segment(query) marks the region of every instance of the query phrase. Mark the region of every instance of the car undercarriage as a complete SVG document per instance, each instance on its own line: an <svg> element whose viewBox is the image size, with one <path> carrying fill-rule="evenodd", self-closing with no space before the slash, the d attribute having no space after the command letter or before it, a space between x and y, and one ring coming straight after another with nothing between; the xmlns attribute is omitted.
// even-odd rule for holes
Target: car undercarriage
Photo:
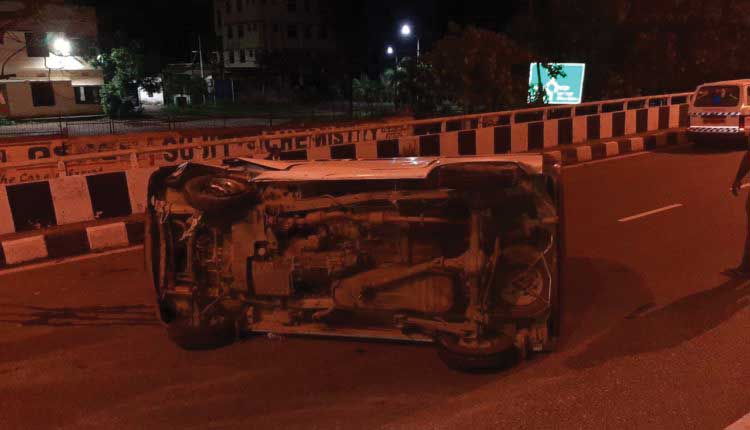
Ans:
<svg viewBox="0 0 750 430"><path fill-rule="evenodd" d="M156 172L150 183L147 223L147 261L153 276L162 320L176 343L188 348L217 346L245 333L257 332L436 342L441 358L453 367L472 370L497 366L510 357L523 357L528 351L549 349L557 323L559 223L555 176L529 173L516 163L489 160L432 166L423 177L325 177L307 178L285 177L283 169L269 172L266 167L240 161L221 168L189 164Z"/></svg>

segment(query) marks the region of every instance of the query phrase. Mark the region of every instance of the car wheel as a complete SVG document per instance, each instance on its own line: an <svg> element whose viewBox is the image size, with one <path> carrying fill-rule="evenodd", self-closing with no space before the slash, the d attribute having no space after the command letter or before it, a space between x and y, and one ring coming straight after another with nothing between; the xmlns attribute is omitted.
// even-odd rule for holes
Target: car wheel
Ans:
<svg viewBox="0 0 750 430"><path fill-rule="evenodd" d="M228 320L210 324L206 323L195 323L185 318L170 322L167 326L167 334L170 340L182 348L188 350L202 350L219 348L233 343L236 337L236 333L234 325Z"/></svg>
<svg viewBox="0 0 750 430"><path fill-rule="evenodd" d="M455 335L441 335L436 338L438 357L449 367L455 370L467 372L481 372L497 370L509 367L519 361L520 354L509 337L501 335L469 343L463 342Z"/></svg>
<svg viewBox="0 0 750 430"><path fill-rule="evenodd" d="M202 211L215 213L245 203L257 201L257 195L254 189L247 184L237 180L225 177L217 176L205 175L193 178L187 181L184 186L184 192L187 202L192 206Z"/></svg>

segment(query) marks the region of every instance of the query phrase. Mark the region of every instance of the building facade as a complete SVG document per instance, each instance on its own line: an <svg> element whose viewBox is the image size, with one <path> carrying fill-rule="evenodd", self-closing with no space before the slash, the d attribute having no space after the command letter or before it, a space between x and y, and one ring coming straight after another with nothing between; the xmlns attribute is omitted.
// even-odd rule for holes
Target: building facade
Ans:
<svg viewBox="0 0 750 430"><path fill-rule="evenodd" d="M0 117L15 118L50 117L101 114L102 110L99 98L99 91L103 83L102 74L82 58L83 51L94 44L97 36L97 26L95 9L91 7L65 5L62 0L53 0L23 18L4 22L0 18Z"/></svg>
<svg viewBox="0 0 750 430"><path fill-rule="evenodd" d="M234 69L252 69L258 67L258 55L265 51L287 51L292 50L310 52L332 52L335 48L333 29L330 18L332 4L331 0L214 0L214 27L222 50L220 54L224 67L231 72Z"/></svg>

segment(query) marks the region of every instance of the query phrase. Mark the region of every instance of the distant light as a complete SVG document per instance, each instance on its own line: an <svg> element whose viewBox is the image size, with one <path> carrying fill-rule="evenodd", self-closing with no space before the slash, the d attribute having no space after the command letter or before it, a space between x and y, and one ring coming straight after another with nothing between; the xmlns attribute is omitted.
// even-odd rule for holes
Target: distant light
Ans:
<svg viewBox="0 0 750 430"><path fill-rule="evenodd" d="M394 50L392 46L389 45L386 49L387 56L388 55L392 55L394 54Z"/></svg>
<svg viewBox="0 0 750 430"><path fill-rule="evenodd" d="M401 34L404 36L408 36L410 35L412 30L411 29L410 25L406 24L404 24L401 28Z"/></svg>
<svg viewBox="0 0 750 430"><path fill-rule="evenodd" d="M53 50L57 55L64 56L70 56L72 51L72 46L70 41L62 37L59 37L54 40L53 45Z"/></svg>

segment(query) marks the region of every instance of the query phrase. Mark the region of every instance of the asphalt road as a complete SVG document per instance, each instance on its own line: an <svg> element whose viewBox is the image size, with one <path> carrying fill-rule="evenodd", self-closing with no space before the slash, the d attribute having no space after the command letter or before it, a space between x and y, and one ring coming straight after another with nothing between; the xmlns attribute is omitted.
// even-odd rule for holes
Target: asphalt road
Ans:
<svg viewBox="0 0 750 430"><path fill-rule="evenodd" d="M676 149L567 168L564 173L567 193L568 250L563 337L557 352L537 356L513 369L493 374L463 374L445 368L429 346L291 338L255 338L215 351L185 352L172 345L155 321L139 251L0 276L0 429L136 429L140 428L221 429L347 429L354 428L429 429L722 429L750 411L750 329L750 282L723 278L720 271L738 262L744 237L744 198L732 198L728 190L741 154L737 152ZM671 206L667 210L622 223L617 220Z"/></svg>

